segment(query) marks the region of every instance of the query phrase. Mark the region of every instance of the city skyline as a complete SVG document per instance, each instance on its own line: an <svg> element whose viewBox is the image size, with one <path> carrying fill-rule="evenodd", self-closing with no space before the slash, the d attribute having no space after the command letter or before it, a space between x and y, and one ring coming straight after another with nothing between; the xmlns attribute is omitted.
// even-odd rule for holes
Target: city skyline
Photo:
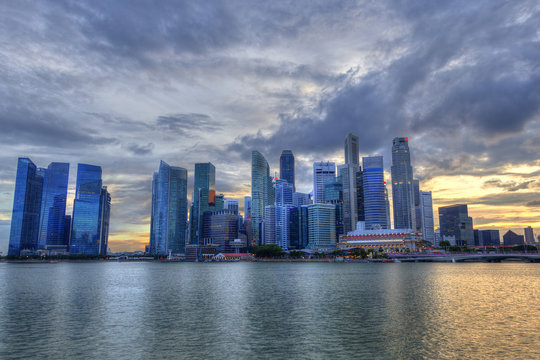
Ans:
<svg viewBox="0 0 540 360"><path fill-rule="evenodd" d="M38 3L10 2L0 5L0 50L4 71L0 73L2 102L0 109L2 155L0 159L0 251L7 253L18 157L28 157L38 165L65 161L70 167L66 214L72 214L77 163L99 164L113 201L109 244L112 250L141 250L148 242L150 227L152 174L160 160L187 169L190 201L195 163L212 162L216 167L216 191L240 200L250 192L251 150L259 150L269 163L271 176L279 172L279 154L287 148L294 153L296 192L311 192L313 162L328 161L343 165L343 138L349 131L359 136L360 157L381 154L384 158L384 179L390 182L391 142L394 137L408 136L415 179L420 180L422 191L431 191L435 215L440 206L467 204L476 229L512 229L521 235L524 227L540 228L540 153L538 133L540 126L540 81L537 25L540 21L540 10L535 1L456 3L402 7L392 1L334 6L310 3L252 5L239 2L223 4L189 4L165 3L157 9L133 4L128 8L118 3L82 2L68 6L59 1ZM187 26L189 19L198 19L195 26Z"/></svg>

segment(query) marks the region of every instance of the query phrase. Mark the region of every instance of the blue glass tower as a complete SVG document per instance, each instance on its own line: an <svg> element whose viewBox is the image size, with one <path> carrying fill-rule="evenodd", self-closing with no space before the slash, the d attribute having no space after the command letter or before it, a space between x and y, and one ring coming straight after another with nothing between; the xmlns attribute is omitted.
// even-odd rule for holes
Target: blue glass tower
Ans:
<svg viewBox="0 0 540 360"><path fill-rule="evenodd" d="M44 172L44 176L40 222L39 248L52 248L59 249L66 251L69 244L65 240L64 232L65 226L65 218L69 171L69 163L60 163L52 162Z"/></svg>
<svg viewBox="0 0 540 360"><path fill-rule="evenodd" d="M295 192L295 161L294 156L291 150L283 150L280 159L280 179L286 180L290 184L292 184L293 192Z"/></svg>
<svg viewBox="0 0 540 360"><path fill-rule="evenodd" d="M102 249L103 244L107 242L109 217L110 213L110 196L106 190L102 186L102 171L101 167L87 164L78 164L77 175L76 192L73 209L72 226L70 249L70 254L98 255L106 252L106 249ZM106 202L109 204L109 209L102 208ZM102 228L106 224L106 229ZM106 200L102 199L105 195ZM103 218L107 215L107 219Z"/></svg>
<svg viewBox="0 0 540 360"><path fill-rule="evenodd" d="M363 164L363 185L364 203L365 225L365 229L383 228L383 229L387 228L388 221L387 216L385 186L384 178L383 157L381 156L374 156L372 157L366 157L362 158Z"/></svg>
<svg viewBox="0 0 540 360"><path fill-rule="evenodd" d="M161 160L159 170L154 174L152 190L152 210L151 219L150 250L151 254L166 255L170 252L176 254L185 253L187 214L187 170L180 167L173 167Z"/></svg>
<svg viewBox="0 0 540 360"><path fill-rule="evenodd" d="M254 150L252 153L251 176L252 205L251 212L251 219L252 241L252 245L258 245L262 244L261 229L261 224L265 216L265 207L271 204L270 201L272 197L271 192L272 187L271 182L270 171L268 163L262 154L258 151Z"/></svg>
<svg viewBox="0 0 540 360"><path fill-rule="evenodd" d="M215 210L215 166L209 162L207 163L199 163L195 164L194 187L192 201L190 222L191 244L201 244L203 226L202 222L202 218L205 211L211 210Z"/></svg>
<svg viewBox="0 0 540 360"><path fill-rule="evenodd" d="M281 179L277 179L275 185L275 202L277 206L286 205L293 205L293 185L285 180Z"/></svg>
<svg viewBox="0 0 540 360"><path fill-rule="evenodd" d="M34 163L29 158L19 158L18 162L12 215L8 255L20 255L21 250L34 250L38 248L39 228L43 182L43 176Z"/></svg>

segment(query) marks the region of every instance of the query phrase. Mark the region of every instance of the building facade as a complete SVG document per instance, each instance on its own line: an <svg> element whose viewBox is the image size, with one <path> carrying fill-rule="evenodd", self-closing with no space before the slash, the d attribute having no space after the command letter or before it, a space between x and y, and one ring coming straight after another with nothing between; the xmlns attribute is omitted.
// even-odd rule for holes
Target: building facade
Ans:
<svg viewBox="0 0 540 360"><path fill-rule="evenodd" d="M357 135L350 133L348 133L345 138L344 144L344 148L345 162L347 164L359 165L359 140Z"/></svg>
<svg viewBox="0 0 540 360"><path fill-rule="evenodd" d="M473 223L472 218L468 216L468 209L466 204L460 204L442 207L438 207L439 215L440 232L441 238L455 236L456 246L474 246L474 240Z"/></svg>
<svg viewBox="0 0 540 360"><path fill-rule="evenodd" d="M535 242L533 228L530 226L526 227L528 228L524 228L524 233L525 243L529 245L534 245Z"/></svg>
<svg viewBox="0 0 540 360"><path fill-rule="evenodd" d="M258 151L254 150L252 153L251 176L251 197L252 201L251 216L251 228L252 234L251 241L254 246L262 244L263 240L261 236L261 225L264 219L265 213L265 207L270 204L272 184L270 174L270 169L268 163L262 154Z"/></svg>
<svg viewBox="0 0 540 360"><path fill-rule="evenodd" d="M295 161L294 156L291 150L283 150L280 159L280 179L286 180L290 185L291 183L294 193L295 191Z"/></svg>
<svg viewBox="0 0 540 360"><path fill-rule="evenodd" d="M364 205L364 219L366 229L375 229L379 228L386 229L388 223L386 207L385 188L383 161L383 156L373 156L371 157L362 157L363 169L363 183Z"/></svg>
<svg viewBox="0 0 540 360"><path fill-rule="evenodd" d="M359 165L353 164L344 164L339 166L338 167L338 177L341 179L343 192L343 219L344 233L354 230L359 217L358 213L357 177L360 171Z"/></svg>
<svg viewBox="0 0 540 360"><path fill-rule="evenodd" d="M104 244L108 244L108 231L110 212L110 195L105 187L102 186L102 171L101 167L87 164L78 164L77 173L76 191L73 209L71 239L69 250L70 254L94 255L107 254L107 248L103 248Z"/></svg>
<svg viewBox="0 0 540 360"><path fill-rule="evenodd" d="M393 207L394 217L394 227L397 229L416 229L413 180L413 174L408 143L408 138L398 137L393 139L391 172L392 180Z"/></svg>
<svg viewBox="0 0 540 360"><path fill-rule="evenodd" d="M275 203L277 206L286 205L293 205L293 185L287 181L283 179L279 179L275 181Z"/></svg>
<svg viewBox="0 0 540 360"><path fill-rule="evenodd" d="M420 205L419 204L420 211L419 215L421 220L420 222L422 225L420 231L422 234L422 238L426 241L428 241L434 245L438 245L436 243L434 229L433 205L432 202L432 193L428 192L420 191L419 195Z"/></svg>
<svg viewBox="0 0 540 360"><path fill-rule="evenodd" d="M308 249L331 249L336 247L336 239L335 216L336 212L334 204L313 204L308 206L308 234L309 242L307 246Z"/></svg>
<svg viewBox="0 0 540 360"><path fill-rule="evenodd" d="M331 162L315 162L313 165L313 186L314 200L314 204L324 203L324 187L327 182L335 179L336 175L336 170L335 163Z"/></svg>
<svg viewBox="0 0 540 360"><path fill-rule="evenodd" d="M194 184L190 217L190 244L199 245L202 243L202 217L205 211L215 210L215 198L216 194L215 187L215 181L216 171L215 167L212 163L209 162L205 163L195 163Z"/></svg>

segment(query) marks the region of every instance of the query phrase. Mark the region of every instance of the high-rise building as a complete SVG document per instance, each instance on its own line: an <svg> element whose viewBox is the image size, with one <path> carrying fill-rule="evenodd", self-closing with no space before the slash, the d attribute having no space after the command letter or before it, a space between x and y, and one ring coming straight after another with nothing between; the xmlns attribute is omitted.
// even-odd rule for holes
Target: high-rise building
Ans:
<svg viewBox="0 0 540 360"><path fill-rule="evenodd" d="M312 249L326 249L335 247L336 243L335 214L336 214L335 205L331 204L313 204L308 206L308 232L309 242L307 248Z"/></svg>
<svg viewBox="0 0 540 360"><path fill-rule="evenodd" d="M39 248L44 248L67 251L69 243L66 243L64 234L66 206L69 172L69 163L58 163L54 162L49 165L47 169L43 169L44 176L41 206Z"/></svg>
<svg viewBox="0 0 540 360"><path fill-rule="evenodd" d="M224 199L224 209L236 211L238 214L239 208L239 201L236 199Z"/></svg>
<svg viewBox="0 0 540 360"><path fill-rule="evenodd" d="M251 212L252 204L252 200L251 196L245 196L244 199L244 218L247 219L251 219Z"/></svg>
<svg viewBox="0 0 540 360"><path fill-rule="evenodd" d="M280 179L286 180L290 184L291 184L293 188L293 192L295 192L295 161L294 156L291 150L283 150L280 159Z"/></svg>
<svg viewBox="0 0 540 360"><path fill-rule="evenodd" d="M151 228L149 249L152 254L161 255L167 255L169 252L175 254L180 254L185 252L185 246L188 241L186 237L187 217L187 208L188 204L187 195L187 178L188 174L186 168L171 166L161 160L158 172L154 173L154 178L152 186L152 203Z"/></svg>
<svg viewBox="0 0 540 360"><path fill-rule="evenodd" d="M43 177L38 170L35 164L28 158L19 158L18 161L12 214L8 255L20 255L21 250L28 250L32 251L38 249L39 228L42 197L43 181Z"/></svg>
<svg viewBox="0 0 540 360"><path fill-rule="evenodd" d="M345 163L348 164L359 165L359 147L358 136L349 132L346 136L344 145L345 155Z"/></svg>
<svg viewBox="0 0 540 360"><path fill-rule="evenodd" d="M284 204L275 207L275 244L279 245L283 250L287 250L292 247L296 249L298 240L298 208L292 205Z"/></svg>
<svg viewBox="0 0 540 360"><path fill-rule="evenodd" d="M308 205L302 205L298 207L298 244L297 249L303 249L307 248L309 241L309 228Z"/></svg>
<svg viewBox="0 0 540 360"><path fill-rule="evenodd" d="M410 155L408 144L408 138L398 137L393 139L391 172L392 180L393 207L394 217L394 225L395 229L416 229L413 180L413 172L411 164Z"/></svg>
<svg viewBox="0 0 540 360"><path fill-rule="evenodd" d="M221 252L234 252L232 245L235 239L237 239L239 235L239 229L238 214L236 210L230 209L220 209L222 210L206 211L203 215L203 226L202 243L205 245L217 244L217 250Z"/></svg>
<svg viewBox="0 0 540 360"><path fill-rule="evenodd" d="M257 150L252 151L251 182L252 200L251 217L252 245L258 245L262 244L261 231L261 224L263 221L265 213L265 207L270 204L271 195L270 193L272 188L269 165L263 155Z"/></svg>
<svg viewBox="0 0 540 360"><path fill-rule="evenodd" d="M275 203L277 206L286 205L293 205L293 185L285 180L281 179L277 179L275 183Z"/></svg>
<svg viewBox="0 0 540 360"><path fill-rule="evenodd" d="M191 236L190 243L196 245L201 245L202 227L202 217L205 211L210 210L215 210L215 199L216 195L215 190L215 166L209 162L207 163L195 163L194 186L190 218L190 232Z"/></svg>
<svg viewBox="0 0 540 360"><path fill-rule="evenodd" d="M530 226L526 227L528 228L524 228L524 231L525 243L529 245L534 245L535 242L534 237L533 228Z"/></svg>
<svg viewBox="0 0 540 360"><path fill-rule="evenodd" d="M336 170L335 163L331 162L315 162L313 165L313 177L314 185L313 183L314 201L315 204L324 203L324 187L327 182L335 179L336 175Z"/></svg>
<svg viewBox="0 0 540 360"><path fill-rule="evenodd" d="M388 189L385 181L385 203L386 211L387 225L386 229L391 229L391 224L390 207L389 200Z"/></svg>
<svg viewBox="0 0 540 360"><path fill-rule="evenodd" d="M78 164L77 173L76 193L73 208L71 241L69 249L70 254L76 254L93 255L106 254L107 248L103 249L104 244L108 244L108 230L110 211L110 196L107 191L106 187L102 187L102 171L101 167L87 164Z"/></svg>
<svg viewBox="0 0 540 360"><path fill-rule="evenodd" d="M330 181L325 184L325 203L335 205L335 209L336 213L335 217L336 221L335 223L336 229L336 242L340 241L339 240L339 236L344 234L343 225L343 187L339 177L333 181Z"/></svg>
<svg viewBox="0 0 540 360"><path fill-rule="evenodd" d="M454 236L455 238L456 245L461 246L470 246L474 245L473 223L472 218L468 216L468 209L466 204L461 204L457 205L452 205L438 208L439 216L440 232L441 238Z"/></svg>
<svg viewBox="0 0 540 360"><path fill-rule="evenodd" d="M387 229L388 221L387 217L384 175L383 157L381 156L362 157L363 169L363 182L365 229L369 230L382 228L383 229Z"/></svg>
<svg viewBox="0 0 540 360"><path fill-rule="evenodd" d="M435 246L434 221L433 214L432 193L428 192L420 191L419 193L420 207L419 205L420 211L420 223L422 224L422 228L420 230L422 233L423 239L430 242Z"/></svg>
<svg viewBox="0 0 540 360"><path fill-rule="evenodd" d="M365 210L364 187L364 183L363 172L361 168L359 166L359 170L356 174L356 193L357 201L356 199L357 209L357 220L355 221L365 221Z"/></svg>
<svg viewBox="0 0 540 360"><path fill-rule="evenodd" d="M276 244L276 205L266 205L264 213L264 220L263 224L264 228L263 244Z"/></svg>
<svg viewBox="0 0 540 360"><path fill-rule="evenodd" d="M298 207L304 205L308 205L312 203L311 198L310 200L310 195L306 193L294 192L292 196L293 200L293 205Z"/></svg>
<svg viewBox="0 0 540 360"><path fill-rule="evenodd" d="M356 228L356 223L359 219L358 212L358 193L357 195L358 187L358 175L360 172L360 166L358 165L349 163L349 164L338 165L338 176L341 180L343 188L343 223L344 233L350 232Z"/></svg>
<svg viewBox="0 0 540 360"><path fill-rule="evenodd" d="M414 204L415 214L416 227L414 230L417 232L421 232L423 227L422 220L421 212L420 197L420 187L419 180L413 179Z"/></svg>

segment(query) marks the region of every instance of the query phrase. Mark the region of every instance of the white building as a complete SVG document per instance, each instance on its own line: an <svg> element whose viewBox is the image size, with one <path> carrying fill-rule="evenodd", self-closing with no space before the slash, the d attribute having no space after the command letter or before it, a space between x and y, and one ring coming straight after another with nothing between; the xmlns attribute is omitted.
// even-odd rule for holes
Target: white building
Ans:
<svg viewBox="0 0 540 360"><path fill-rule="evenodd" d="M324 203L324 198L325 184L329 181L335 180L336 174L336 168L335 163L331 162L315 162L313 165L313 175L314 191L313 189L314 197L314 204Z"/></svg>

